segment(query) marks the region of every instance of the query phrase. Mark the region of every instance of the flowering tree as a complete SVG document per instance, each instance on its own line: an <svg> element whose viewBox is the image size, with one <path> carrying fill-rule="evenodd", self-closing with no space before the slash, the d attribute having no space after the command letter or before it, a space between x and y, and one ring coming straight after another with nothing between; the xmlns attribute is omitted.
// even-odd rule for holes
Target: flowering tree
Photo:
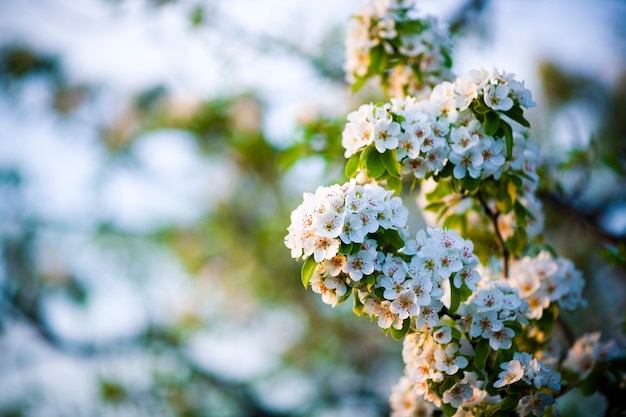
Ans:
<svg viewBox="0 0 626 417"><path fill-rule="evenodd" d="M371 79L379 81L390 101L382 104L364 104L348 115L342 137L347 181L304 194L303 202L293 211L285 242L293 258L303 260L301 281L334 307L352 297L354 313L375 320L384 333L403 340L404 375L391 391L390 404L394 416L433 415L438 408L447 416L537 416L551 412L555 399L577 386L585 393L602 392L609 400L609 412L618 413L622 407L619 395L626 373L626 351L614 341L602 342L599 333L585 334L579 340L559 317L560 308L570 311L586 306L583 296L584 278L571 261L559 256L542 240L543 220L541 200L537 197L539 153L523 110L536 106L528 89L514 75L496 70L475 70L455 77L451 72L450 39L434 18L417 15L412 1L373 0L351 19L347 42L346 77L356 91ZM408 227L408 209L401 198L403 187L412 183L411 190L419 188L418 203L424 211L433 214L431 226L414 234Z"/></svg>

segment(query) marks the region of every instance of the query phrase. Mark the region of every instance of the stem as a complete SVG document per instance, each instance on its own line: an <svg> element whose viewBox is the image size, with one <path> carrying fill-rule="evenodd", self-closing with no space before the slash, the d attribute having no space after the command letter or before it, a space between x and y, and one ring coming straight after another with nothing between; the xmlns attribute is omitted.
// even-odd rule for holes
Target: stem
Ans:
<svg viewBox="0 0 626 417"><path fill-rule="evenodd" d="M476 196L482 207L485 213L492 223L495 232L496 238L497 243L501 253L502 259L502 276L504 279L508 278L509 270L509 260L510 254L498 226L498 218L500 214L498 211L492 211L489 207L487 203L484 199L481 193L477 193Z"/></svg>

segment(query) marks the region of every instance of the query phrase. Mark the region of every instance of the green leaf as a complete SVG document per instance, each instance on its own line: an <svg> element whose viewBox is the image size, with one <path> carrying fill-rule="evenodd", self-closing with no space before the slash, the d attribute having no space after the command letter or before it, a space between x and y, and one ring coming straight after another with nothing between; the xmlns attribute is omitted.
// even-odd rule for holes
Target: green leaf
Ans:
<svg viewBox="0 0 626 417"><path fill-rule="evenodd" d="M317 265L315 261L313 256L309 256L305 261L302 267L301 274L301 278L304 288L307 288Z"/></svg>
<svg viewBox="0 0 626 417"><path fill-rule="evenodd" d="M502 119L500 119L500 127L504 133L506 144L506 160L510 160L512 156L513 146L513 134L511 126L506 122Z"/></svg>
<svg viewBox="0 0 626 417"><path fill-rule="evenodd" d="M379 243L382 249L388 249L397 250L403 247L405 243L403 239L400 235L398 231L394 229L388 229L383 231L380 235Z"/></svg>
<svg viewBox="0 0 626 417"><path fill-rule="evenodd" d="M453 276L450 276L450 281L451 299L449 311L452 313L456 312L460 304L460 299L461 291L460 289L455 287L453 281L454 280Z"/></svg>
<svg viewBox="0 0 626 417"><path fill-rule="evenodd" d="M471 191L475 191L479 187L480 183L480 178L472 178L467 172L467 175L463 178L462 183L464 189L471 192Z"/></svg>
<svg viewBox="0 0 626 417"><path fill-rule="evenodd" d="M401 166L396 157L397 153L395 149L391 150L388 150L381 155L382 162L385 168L389 174L393 177L401 177Z"/></svg>
<svg viewBox="0 0 626 417"><path fill-rule="evenodd" d="M346 294L345 294L337 299L337 303L336 305L342 304L344 302L348 299L349 299L352 294L352 291L347 291ZM354 297L357 298L359 297Z"/></svg>
<svg viewBox="0 0 626 417"><path fill-rule="evenodd" d="M340 247L339 248L338 253L342 255L348 255L352 253L354 243L345 244L347 243L341 243Z"/></svg>
<svg viewBox="0 0 626 417"><path fill-rule="evenodd" d="M370 74L369 73L363 76L356 76L356 80L355 81L352 85L351 90L352 93L355 93L363 87L369 78Z"/></svg>
<svg viewBox="0 0 626 417"><path fill-rule="evenodd" d="M344 171L347 178L353 178L356 174L358 169L360 157L359 153L355 153L350 157L346 163L345 169Z"/></svg>
<svg viewBox="0 0 626 417"><path fill-rule="evenodd" d="M399 340L401 339L407 334L410 327L410 318L408 318L403 321L403 325L401 329L400 330L393 328L395 327L390 327L390 331L391 335L395 340Z"/></svg>
<svg viewBox="0 0 626 417"><path fill-rule="evenodd" d="M497 195L496 205L499 211L505 214L511 211L514 207L514 203L516 200L517 189L512 181L507 181L504 177L499 184Z"/></svg>
<svg viewBox="0 0 626 417"><path fill-rule="evenodd" d="M523 110L520 105L516 105L509 110L504 112L504 114L521 125L528 128L530 127L530 123L525 119L523 114Z"/></svg>
<svg viewBox="0 0 626 417"><path fill-rule="evenodd" d="M514 331L516 336L517 336L521 335L523 331L523 327L521 323L517 321L508 321L507 323L506 321L506 326Z"/></svg>
<svg viewBox="0 0 626 417"><path fill-rule="evenodd" d="M442 170L435 176L436 181L440 178L444 178L452 176L454 168L454 164L447 162L444 166Z"/></svg>
<svg viewBox="0 0 626 417"><path fill-rule="evenodd" d="M490 108L479 98L480 99L475 99L471 106L471 108L474 112L478 114L483 115L493 110Z"/></svg>
<svg viewBox="0 0 626 417"><path fill-rule="evenodd" d="M500 118L497 112L493 111L485 113L484 129L485 133L489 136L493 136L497 131L499 127L500 122Z"/></svg>
<svg viewBox="0 0 626 417"><path fill-rule="evenodd" d="M387 179L387 188L394 191L397 195L401 195L402 189L403 184L401 178L395 177L390 177L388 178Z"/></svg>
<svg viewBox="0 0 626 417"><path fill-rule="evenodd" d="M443 412L446 417L450 417L452 416L456 413L457 409L450 405L451 404L443 403L442 401L441 406Z"/></svg>
<svg viewBox="0 0 626 417"><path fill-rule="evenodd" d="M364 309L364 305L361 301L358 295L357 290L355 287L353 290L354 294L353 301L353 311L357 316L361 316L363 313Z"/></svg>
<svg viewBox="0 0 626 417"><path fill-rule="evenodd" d="M523 186L523 180L517 175L516 175L509 173L508 178L510 178L510 179L517 188L521 189Z"/></svg>
<svg viewBox="0 0 626 417"><path fill-rule="evenodd" d="M514 204L514 211L516 218L516 220L519 225L526 226L527 224L527 211L523 205L518 201L517 200Z"/></svg>
<svg viewBox="0 0 626 417"><path fill-rule="evenodd" d="M366 168L368 176L373 179L377 179L383 176L386 170L381 157L381 154L376 151L371 151L367 157L366 164Z"/></svg>
<svg viewBox="0 0 626 417"><path fill-rule="evenodd" d="M464 282L460 289L460 296L461 302L463 302L467 300L473 293L473 292Z"/></svg>
<svg viewBox="0 0 626 417"><path fill-rule="evenodd" d="M424 207L423 211L429 211L437 213L438 212L443 208L447 206L448 205L444 202L439 201L431 203Z"/></svg>
<svg viewBox="0 0 626 417"><path fill-rule="evenodd" d="M377 46L371 49L370 56L370 63L369 68L371 73L376 74L381 74L385 69L387 57L383 44L378 44Z"/></svg>
<svg viewBox="0 0 626 417"><path fill-rule="evenodd" d="M481 371L485 369L487 360L490 350L489 339L480 338L475 348L475 352L474 353L475 357L474 362L477 369Z"/></svg>

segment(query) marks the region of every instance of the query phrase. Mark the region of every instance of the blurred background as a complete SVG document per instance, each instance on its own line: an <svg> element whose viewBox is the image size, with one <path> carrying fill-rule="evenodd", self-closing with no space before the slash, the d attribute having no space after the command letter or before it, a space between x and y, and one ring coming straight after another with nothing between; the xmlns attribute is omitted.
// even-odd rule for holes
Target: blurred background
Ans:
<svg viewBox="0 0 626 417"><path fill-rule="evenodd" d="M382 100L381 92L371 86L352 96L343 76L343 38L349 16L356 11L361 1L199 0L0 0L0 416L387 416L387 396L402 372L401 344L382 334L375 324L354 316L349 305L332 309L300 284L299 267L283 244L290 213L300 202L304 191L344 180L340 139L346 114L365 102ZM517 74L533 92L537 106L527 113L544 154L542 196L546 213L546 241L586 273L588 309L565 317L578 335L598 328L605 338L620 338L626 296L626 3L622 1L506 0L421 0L420 10L438 16L455 34L454 73L491 66ZM601 410L602 399L594 398L576 405L581 416L587 407ZM563 415L574 415L573 407L562 401ZM421 226L417 212L413 232Z"/></svg>

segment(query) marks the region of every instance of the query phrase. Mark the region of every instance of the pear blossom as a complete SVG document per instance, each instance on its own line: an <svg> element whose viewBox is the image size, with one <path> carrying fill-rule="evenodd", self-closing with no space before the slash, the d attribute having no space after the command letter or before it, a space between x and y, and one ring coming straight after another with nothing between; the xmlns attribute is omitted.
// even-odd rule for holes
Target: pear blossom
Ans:
<svg viewBox="0 0 626 417"><path fill-rule="evenodd" d="M434 352L435 362L435 366L437 369L450 375L454 374L460 369L465 368L468 364L468 360L463 356L457 355L458 347L454 342L447 345L445 349L440 348L436 348Z"/></svg>
<svg viewBox="0 0 626 417"><path fill-rule="evenodd" d="M339 236L342 242L347 243L355 242L356 243L362 243L366 236L368 231L364 226L363 222L360 215L356 213L350 215L345 217L343 223L342 230Z"/></svg>
<svg viewBox="0 0 626 417"><path fill-rule="evenodd" d="M452 339L452 331L450 327L448 326L442 326L436 330L433 334L433 338L437 343L441 344L445 344L449 343Z"/></svg>
<svg viewBox="0 0 626 417"><path fill-rule="evenodd" d="M513 330L507 327L503 327L498 331L491 330L483 332L483 337L489 339L489 343L490 347L494 350L503 349L509 349L512 344L512 339L515 334Z"/></svg>
<svg viewBox="0 0 626 417"><path fill-rule="evenodd" d="M461 406L464 400L470 399L473 395L473 391L469 384L459 382L455 384L449 389L444 392L442 399L444 403L448 403L453 407L457 408Z"/></svg>
<svg viewBox="0 0 626 417"><path fill-rule="evenodd" d="M414 293L410 291L408 291L398 295L395 299L391 302L390 311L398 315L399 318L403 320L411 316L418 316L419 312L419 308L416 302L416 297Z"/></svg>
<svg viewBox="0 0 626 417"><path fill-rule="evenodd" d="M316 262L321 262L325 259L331 259L338 253L339 247L339 241L333 238L318 236L312 236L305 240L304 249L305 256L312 254Z"/></svg>
<svg viewBox="0 0 626 417"><path fill-rule="evenodd" d="M477 337L483 335L489 335L489 332L502 330L503 324L499 319L497 312L492 310L493 311L478 312L473 315L470 327L469 335L472 337Z"/></svg>
<svg viewBox="0 0 626 417"><path fill-rule="evenodd" d="M500 372L498 376L498 380L493 384L495 388L501 388L521 380L524 375L524 370L520 361L516 360L511 360L511 361L502 363L500 367L504 370Z"/></svg>
<svg viewBox="0 0 626 417"><path fill-rule="evenodd" d="M467 150L479 144L479 138L476 134L472 134L465 126L459 126L451 129L450 137L451 141L450 143L452 151L460 155L464 154Z"/></svg>
<svg viewBox="0 0 626 417"><path fill-rule="evenodd" d="M463 179L468 174L473 178L480 178L482 169L482 165L484 161L484 158L479 148L474 147L461 154L454 152L450 153L449 157L451 162L455 165L453 172L454 177L458 179Z"/></svg>
<svg viewBox="0 0 626 417"><path fill-rule="evenodd" d="M523 417L533 414L532 415L537 417L541 416L547 407L556 403L552 395L543 392L539 392L539 393L522 397L516 409L520 416Z"/></svg>
<svg viewBox="0 0 626 417"><path fill-rule="evenodd" d="M386 276L379 276L379 280L378 285L384 289L383 297L388 300L394 300L401 295L406 293L410 291L411 289L409 281L399 280L395 280L391 277L384 275Z"/></svg>
<svg viewBox="0 0 626 417"><path fill-rule="evenodd" d="M362 276L371 274L374 270L374 266L373 262L374 256L371 255L371 252L363 251L356 252L358 253L348 255L345 263L342 269L342 272L347 273L353 281L358 281L364 277Z"/></svg>
<svg viewBox="0 0 626 417"><path fill-rule="evenodd" d="M388 149L396 149L399 142L398 137L400 133L400 124L387 119L379 119L374 126L374 143L377 150L381 153L385 152Z"/></svg>
<svg viewBox="0 0 626 417"><path fill-rule="evenodd" d="M495 85L489 84L484 87L484 96L485 104L489 107L495 110L500 110L505 111L510 110L513 106L513 100L509 97L508 97L510 89L506 84L501 84Z"/></svg>

